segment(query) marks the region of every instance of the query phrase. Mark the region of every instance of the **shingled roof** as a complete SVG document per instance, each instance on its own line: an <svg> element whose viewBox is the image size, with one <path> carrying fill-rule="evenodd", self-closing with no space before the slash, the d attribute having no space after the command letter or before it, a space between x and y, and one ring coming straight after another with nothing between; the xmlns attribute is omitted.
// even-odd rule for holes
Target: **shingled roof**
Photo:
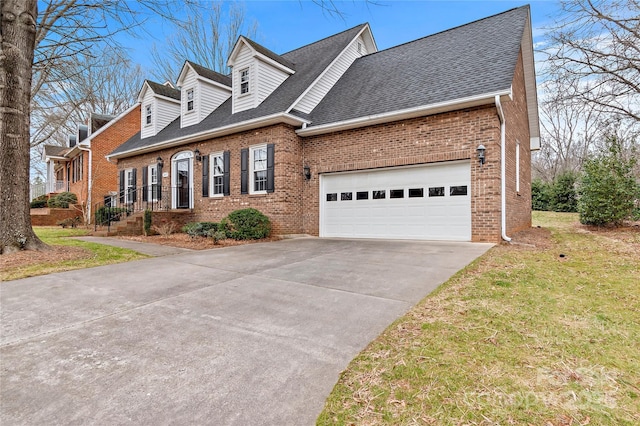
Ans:
<svg viewBox="0 0 640 426"><path fill-rule="evenodd" d="M145 80L145 82L151 89L155 94L178 100L180 100L181 96L180 90L170 87L170 86L157 83L150 80Z"/></svg>
<svg viewBox="0 0 640 426"><path fill-rule="evenodd" d="M259 53L271 59L292 70L295 70L295 65L282 56L275 53L261 45L245 37L243 37L246 42Z"/></svg>
<svg viewBox="0 0 640 426"><path fill-rule="evenodd" d="M528 21L529 7L524 6L379 52L357 59L311 114L312 126L341 121L450 101L509 89L512 83L524 28Z"/></svg>
<svg viewBox="0 0 640 426"><path fill-rule="evenodd" d="M329 65L347 46L367 24L363 24L282 55L282 57L296 66L296 73L290 76L268 97L258 107L233 114L231 109L232 99L228 99L198 124L182 128L180 126L180 118L178 118L154 136L142 139L139 133L117 148L110 155L116 155L179 138L263 117L286 112L297 98L310 86Z"/></svg>
<svg viewBox="0 0 640 426"><path fill-rule="evenodd" d="M358 58L338 81L315 109L308 115L293 111L289 112L307 123L307 127L301 134L320 126L417 108L495 93L505 93L510 91L524 31L529 21L529 6L523 6L408 43ZM138 133L109 155L115 156L140 150L170 141L175 142L193 135L202 135L246 122L287 112L298 98L367 24L363 24L351 29L282 55L276 55L295 67L295 74L291 75L257 107L233 114L230 98L199 123L181 129L179 117L155 136L142 139Z"/></svg>
<svg viewBox="0 0 640 426"><path fill-rule="evenodd" d="M209 80L219 83L228 87L232 87L232 79L230 76L222 74L204 67L188 60L186 61L197 74Z"/></svg>

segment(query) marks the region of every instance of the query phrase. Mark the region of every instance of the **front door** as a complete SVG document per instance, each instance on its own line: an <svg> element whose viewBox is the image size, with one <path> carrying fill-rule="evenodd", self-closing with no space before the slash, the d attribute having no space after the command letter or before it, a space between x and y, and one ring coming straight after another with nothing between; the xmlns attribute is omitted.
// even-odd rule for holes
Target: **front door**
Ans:
<svg viewBox="0 0 640 426"><path fill-rule="evenodd" d="M189 208L190 204L190 189L189 184L190 180L189 173L189 159L181 159L176 162L177 180L177 199L176 208Z"/></svg>

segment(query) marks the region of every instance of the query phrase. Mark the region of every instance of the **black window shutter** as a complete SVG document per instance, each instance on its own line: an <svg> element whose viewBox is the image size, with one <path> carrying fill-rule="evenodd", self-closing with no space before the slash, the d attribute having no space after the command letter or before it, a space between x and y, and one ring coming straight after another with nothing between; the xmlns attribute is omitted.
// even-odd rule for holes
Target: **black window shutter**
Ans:
<svg viewBox="0 0 640 426"><path fill-rule="evenodd" d="M274 144L267 144L267 178L266 189L268 193L274 192Z"/></svg>
<svg viewBox="0 0 640 426"><path fill-rule="evenodd" d="M132 171L132 175L133 185L131 190L132 194L132 201L135 203L137 200L137 169L133 168Z"/></svg>
<svg viewBox="0 0 640 426"><path fill-rule="evenodd" d="M120 178L119 187L119 199L121 204L124 204L125 186L125 171L121 170L119 174L119 180Z"/></svg>
<svg viewBox="0 0 640 426"><path fill-rule="evenodd" d="M223 176L223 195L226 196L230 195L230 151L225 151L223 155L223 165L224 169Z"/></svg>
<svg viewBox="0 0 640 426"><path fill-rule="evenodd" d="M248 147L241 150L241 194L248 194L248 177L249 169L248 171L249 151Z"/></svg>
<svg viewBox="0 0 640 426"><path fill-rule="evenodd" d="M209 156L203 156L202 161L202 196L204 197L208 197L209 195Z"/></svg>
<svg viewBox="0 0 640 426"><path fill-rule="evenodd" d="M142 200L144 201L148 201L148 167L144 166L141 171L142 175L142 192L143 190L142 196Z"/></svg>
<svg viewBox="0 0 640 426"><path fill-rule="evenodd" d="M157 167L157 189L156 198L157 200L161 200L162 196L162 165L158 164Z"/></svg>

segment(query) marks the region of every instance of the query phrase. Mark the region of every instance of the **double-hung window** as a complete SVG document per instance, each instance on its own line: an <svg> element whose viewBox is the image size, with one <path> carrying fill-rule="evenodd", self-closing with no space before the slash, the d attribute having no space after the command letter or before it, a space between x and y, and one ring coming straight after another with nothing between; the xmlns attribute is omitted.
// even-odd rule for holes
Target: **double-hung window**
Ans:
<svg viewBox="0 0 640 426"><path fill-rule="evenodd" d="M194 89L192 88L193 89L189 89L186 91L187 99L187 112L190 112L194 110Z"/></svg>
<svg viewBox="0 0 640 426"><path fill-rule="evenodd" d="M158 201L158 194L159 190L158 183L158 170L157 165L151 165L148 169L148 200L153 201Z"/></svg>
<svg viewBox="0 0 640 426"><path fill-rule="evenodd" d="M245 94L249 93L249 68L247 68L240 71L240 92L241 94Z"/></svg>
<svg viewBox="0 0 640 426"><path fill-rule="evenodd" d="M250 151L251 183L252 192L257 193L266 192L267 188L267 145L259 145L261 146L252 147Z"/></svg>
<svg viewBox="0 0 640 426"><path fill-rule="evenodd" d="M220 196L224 195L224 156L223 152L211 154L212 181L211 186L212 190L211 195L214 196Z"/></svg>
<svg viewBox="0 0 640 426"><path fill-rule="evenodd" d="M133 203L135 200L135 173L134 169L129 169L125 171L125 199L125 203Z"/></svg>
<svg viewBox="0 0 640 426"><path fill-rule="evenodd" d="M146 105L145 110L145 125L151 125L152 123L152 106L150 105Z"/></svg>

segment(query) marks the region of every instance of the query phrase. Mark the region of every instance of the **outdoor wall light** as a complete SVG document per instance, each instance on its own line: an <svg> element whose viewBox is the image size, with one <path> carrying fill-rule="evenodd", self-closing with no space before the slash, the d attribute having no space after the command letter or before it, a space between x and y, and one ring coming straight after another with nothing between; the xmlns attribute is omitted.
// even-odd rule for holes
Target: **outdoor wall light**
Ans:
<svg viewBox="0 0 640 426"><path fill-rule="evenodd" d="M306 180L310 180L311 178L311 174L310 167L308 166L304 166L303 169L303 173Z"/></svg>
<svg viewBox="0 0 640 426"><path fill-rule="evenodd" d="M200 162L202 161L202 156L200 150L196 148L194 151L195 159Z"/></svg>
<svg viewBox="0 0 640 426"><path fill-rule="evenodd" d="M156 162L157 162L157 166L161 168L163 167L164 163L162 158L161 157L157 157Z"/></svg>
<svg viewBox="0 0 640 426"><path fill-rule="evenodd" d="M479 162L481 166L485 163L485 154L486 148L482 144L477 147L477 154Z"/></svg>

